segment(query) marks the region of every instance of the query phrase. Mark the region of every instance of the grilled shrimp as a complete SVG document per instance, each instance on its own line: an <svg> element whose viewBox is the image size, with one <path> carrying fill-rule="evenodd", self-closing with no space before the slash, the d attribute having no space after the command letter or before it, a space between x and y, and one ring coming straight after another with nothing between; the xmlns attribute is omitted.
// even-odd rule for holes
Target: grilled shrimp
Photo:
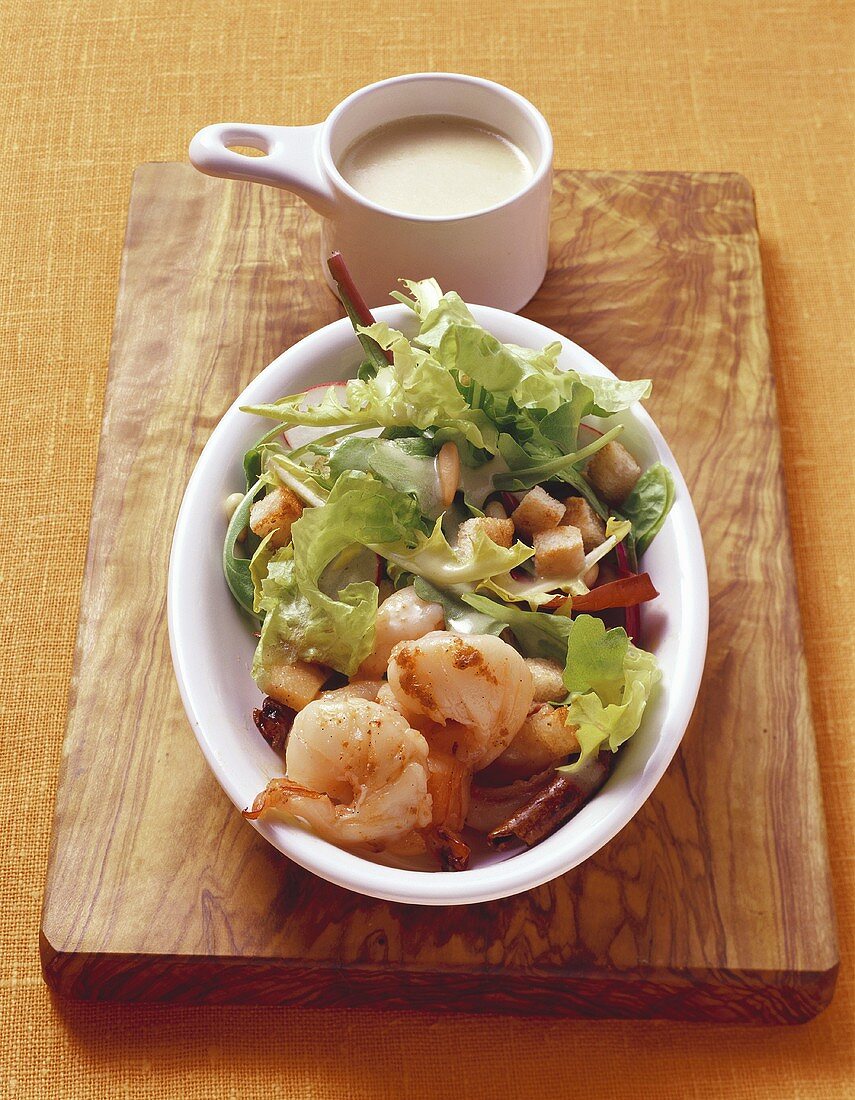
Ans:
<svg viewBox="0 0 855 1100"><path fill-rule="evenodd" d="M408 713L387 682L383 682L377 696L377 702L394 710L403 715L411 726L423 734L429 745L428 770L428 788L432 798L432 826L445 826L453 830L461 830L465 822L469 803L469 782L472 769L445 747L461 745L468 736L468 731L456 723L447 723L444 728L423 715Z"/></svg>
<svg viewBox="0 0 855 1100"><path fill-rule="evenodd" d="M428 745L422 734L411 728L400 712L362 698L323 698L310 703L294 719L286 754L286 779L273 779L245 814L250 820L275 809L302 820L327 839L337 844L370 846L375 850L388 849L405 850L411 840L423 845L416 831L430 824L432 801L428 788Z"/></svg>
<svg viewBox="0 0 855 1100"><path fill-rule="evenodd" d="M417 594L414 587L410 586L393 593L380 604L377 614L374 648L371 654L364 660L356 676L361 679L377 679L385 674L390 655L394 646L403 640L415 640L444 626L444 614L441 604L424 602Z"/></svg>
<svg viewBox="0 0 855 1100"><path fill-rule="evenodd" d="M356 698L365 699L371 701L383 701L377 699L380 692L386 685L384 680L356 680L349 682L342 686L321 693L320 698L327 701L335 700L339 701Z"/></svg>
<svg viewBox="0 0 855 1100"><path fill-rule="evenodd" d="M422 731L429 745L428 784L432 799L432 824L423 834L428 848L446 869L463 869L468 861L469 849L459 835L468 814L472 776L502 753L524 722L534 694L531 672L518 652L495 636L462 636L439 630L414 641L400 643L393 649L388 668L388 687L381 689L381 697L391 697L410 723Z"/></svg>
<svg viewBox="0 0 855 1100"><path fill-rule="evenodd" d="M388 668L389 687L408 719L428 719L436 728L425 733L432 750L448 752L472 771L482 769L503 752L525 720L533 699L532 675L523 658L509 645L493 635L460 636L446 631L434 631L415 641L400 642L393 650Z"/></svg>

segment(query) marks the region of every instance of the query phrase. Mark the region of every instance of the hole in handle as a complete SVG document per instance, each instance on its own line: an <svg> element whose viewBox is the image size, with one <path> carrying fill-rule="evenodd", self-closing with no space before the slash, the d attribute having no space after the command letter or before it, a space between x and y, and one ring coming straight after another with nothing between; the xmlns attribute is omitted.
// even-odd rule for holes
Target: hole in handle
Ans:
<svg viewBox="0 0 855 1100"><path fill-rule="evenodd" d="M250 158L267 156L269 149L259 147L233 144L229 144L225 147L236 154Z"/></svg>

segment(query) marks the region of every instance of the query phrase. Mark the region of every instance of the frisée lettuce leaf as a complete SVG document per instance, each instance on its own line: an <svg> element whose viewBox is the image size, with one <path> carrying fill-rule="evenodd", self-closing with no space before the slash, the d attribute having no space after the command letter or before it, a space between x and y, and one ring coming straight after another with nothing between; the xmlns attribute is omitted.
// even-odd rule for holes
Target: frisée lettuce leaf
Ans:
<svg viewBox="0 0 855 1100"><path fill-rule="evenodd" d="M534 549L518 541L509 549L494 543L483 530L476 531L465 554L453 549L442 532L441 519L437 519L430 537L418 532L415 546L399 545L377 545L372 548L395 567L423 578L440 588L453 590L461 586L469 588L495 574L502 574L519 565L533 555Z"/></svg>
<svg viewBox="0 0 855 1100"><path fill-rule="evenodd" d="M563 346L556 341L539 350L500 342L477 323L465 303L453 292L444 294L434 279L420 281L403 281L411 297L398 293L392 295L415 311L420 320L420 330L414 342L423 348L430 349L444 366L474 379L494 394L502 394L522 409L539 409L552 412L569 402L584 410L580 415L610 416L649 396L652 386L649 380L624 381L606 376L583 374L573 370L563 371L557 365ZM578 390L574 402L573 389L581 383L588 393ZM575 448L575 437L567 449Z"/></svg>
<svg viewBox="0 0 855 1100"><path fill-rule="evenodd" d="M470 408L459 390L452 375L427 352L411 345L401 333L391 329L383 322L363 330L382 347L393 352L393 363L379 368L374 377L349 379L340 400L341 387L330 389L319 403L309 405L307 393L285 397L273 403L245 407L243 411L277 419L286 428L299 424L318 426L355 425L389 428L405 427L434 432L443 429L462 438L477 448L494 452L497 436L495 428L481 410Z"/></svg>

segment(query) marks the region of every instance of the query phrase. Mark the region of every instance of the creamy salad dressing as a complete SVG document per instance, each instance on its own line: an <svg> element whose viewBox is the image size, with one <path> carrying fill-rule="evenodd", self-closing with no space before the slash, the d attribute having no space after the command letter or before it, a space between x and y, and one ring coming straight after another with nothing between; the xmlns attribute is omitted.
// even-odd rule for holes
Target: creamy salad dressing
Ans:
<svg viewBox="0 0 855 1100"><path fill-rule="evenodd" d="M473 120L449 115L425 115L400 119L369 131L346 149L338 165L342 175L360 193L377 204L402 213L426 216L454 216L488 208L507 199L525 187L533 176L533 167L526 154L505 136Z"/></svg>

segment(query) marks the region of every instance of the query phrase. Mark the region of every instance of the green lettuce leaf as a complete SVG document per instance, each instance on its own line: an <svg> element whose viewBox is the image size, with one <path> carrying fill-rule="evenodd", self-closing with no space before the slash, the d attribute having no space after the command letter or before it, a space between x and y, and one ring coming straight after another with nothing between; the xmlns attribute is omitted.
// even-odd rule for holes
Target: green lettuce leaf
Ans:
<svg viewBox="0 0 855 1100"><path fill-rule="evenodd" d="M324 593L318 585L325 568L344 550L356 543L366 546L376 543L404 544L414 538L421 519L415 501L358 472L338 479L324 507L307 508L291 528L292 543L269 557L256 602L266 616L254 664L254 676L277 660L298 659L325 664L351 676L373 648L378 594L377 586L371 581L352 582L334 596Z"/></svg>
<svg viewBox="0 0 855 1100"><path fill-rule="evenodd" d="M548 603L559 593L578 596L586 594L589 590L580 577L571 578L541 578L536 576L516 578L508 572L483 579L478 586L479 591L486 591L509 603L528 603L531 608L538 608Z"/></svg>
<svg viewBox="0 0 855 1100"><path fill-rule="evenodd" d="M418 343L426 348L438 348L444 334L450 325L478 327L470 311L458 294L451 292L444 294L434 278L420 281L402 280L403 284L411 293L412 299L399 292L393 292L392 297L414 310L421 321Z"/></svg>
<svg viewBox="0 0 855 1100"><path fill-rule="evenodd" d="M644 472L620 508L621 514L631 521L636 544L636 551L639 556L645 551L661 528L673 504L675 497L675 486L669 470L662 463L656 463Z"/></svg>
<svg viewBox="0 0 855 1100"><path fill-rule="evenodd" d="M289 546L275 554L269 564L269 578L264 582L265 600L272 605L265 618L253 662L252 673L257 682L264 683L266 669L283 661L303 660L322 663L349 675L354 673L373 647L379 589L371 582L352 583L333 600L311 587L303 589L297 577L297 566Z"/></svg>
<svg viewBox="0 0 855 1100"><path fill-rule="evenodd" d="M319 403L307 406L305 393L285 397L274 403L244 407L244 411L278 419L286 428L297 424L321 426L352 425L380 427L410 427L423 431L446 430L461 437L476 447L494 452L497 432L482 410L470 408L458 388L452 375L424 350L412 346L403 336L382 322L364 329L380 346L392 349L394 362L379 369L374 377L352 379L346 383L343 398L339 400L340 389L331 388Z"/></svg>
<svg viewBox="0 0 855 1100"><path fill-rule="evenodd" d="M262 605L263 594L262 585L264 580L267 576L270 561L276 551L268 546L274 532L271 532L261 540L249 563L249 573L253 587L253 599L252 610L257 615L261 615L264 609Z"/></svg>
<svg viewBox="0 0 855 1100"><path fill-rule="evenodd" d="M565 399L560 406L541 420L538 426L541 434L556 445L563 454L568 454L576 450L579 428L582 418L590 413L593 403L593 396L589 388L579 381L571 380Z"/></svg>
<svg viewBox="0 0 855 1100"><path fill-rule="evenodd" d="M567 716L567 723L576 725L581 751L579 760L558 770L574 772L605 746L615 752L639 727L652 690L660 675L654 655L634 646L622 628L607 630L601 620L581 614L573 621L567 644L567 660L564 679L570 695Z"/></svg>
<svg viewBox="0 0 855 1100"><path fill-rule="evenodd" d="M577 761L558 770L572 773L603 748L608 747L613 753L638 730L653 688L661 677L654 654L637 648L630 643L623 664L623 681L618 702L607 703L594 691L572 697L568 707L567 723L576 725L581 752Z"/></svg>
<svg viewBox="0 0 855 1100"><path fill-rule="evenodd" d="M556 457L532 462L527 455L528 465L522 465L519 444L506 434L500 435L497 444L511 471L507 474L501 474L494 478L496 488L511 491L522 491L554 479L561 479L565 473L580 465L618 436L623 430L623 425L616 425L584 447L568 454L560 454Z"/></svg>
<svg viewBox="0 0 855 1100"><path fill-rule="evenodd" d="M422 436L394 440L371 438L351 438L344 441L332 450L329 457L329 475L332 482L350 470L360 470L372 473L396 491L414 495L423 514L434 520L441 514L443 508L433 445Z"/></svg>
<svg viewBox="0 0 855 1100"><path fill-rule="evenodd" d="M473 609L510 628L524 656L551 659L564 666L567 658L568 639L574 623L570 618L542 612L523 611L515 607L504 605L486 597L474 594L464 594L460 598Z"/></svg>
<svg viewBox="0 0 855 1100"><path fill-rule="evenodd" d="M268 472L267 476L271 481L275 480L289 488L305 503L313 507L319 507L325 504L329 494L314 476L314 472L301 463L293 461L287 453L278 445L270 445L262 449L262 463Z"/></svg>
<svg viewBox="0 0 855 1100"><path fill-rule="evenodd" d="M607 630L601 620L589 615L579 615L573 622L568 640L567 657L564 679L568 692L580 694L593 691L605 699L613 697L623 678L624 661L629 643L626 631L622 628Z"/></svg>
<svg viewBox="0 0 855 1100"><path fill-rule="evenodd" d="M650 395L650 380L625 381L558 369L561 343L555 342L542 349L530 349L511 344L502 344L478 325L465 303L454 293L444 294L433 279L419 282L404 281L412 300L399 293L392 295L415 310L421 323L416 341L420 346L433 350L443 365L475 380L495 395L501 394L521 409L538 409L550 413L569 403L584 410L579 417L590 412L600 416L611 415ZM565 439L565 451L575 449L575 437Z"/></svg>
<svg viewBox="0 0 855 1100"><path fill-rule="evenodd" d="M523 367L514 355L497 339L482 328L474 325L451 324L445 330L435 354L437 359L446 370L454 370L476 382L489 391L511 395L524 376Z"/></svg>
<svg viewBox="0 0 855 1100"><path fill-rule="evenodd" d="M222 559L223 572L229 588L238 604L251 614L254 610L254 594L253 581L250 570L250 560L238 553L238 538L248 525L252 504L269 482L268 478L261 476L249 488L231 518L224 541Z"/></svg>
<svg viewBox="0 0 855 1100"><path fill-rule="evenodd" d="M593 393L594 407L592 411L594 415L606 417L629 408L634 403L648 398L652 391L652 382L648 379L629 381L595 375L580 374L579 378Z"/></svg>

